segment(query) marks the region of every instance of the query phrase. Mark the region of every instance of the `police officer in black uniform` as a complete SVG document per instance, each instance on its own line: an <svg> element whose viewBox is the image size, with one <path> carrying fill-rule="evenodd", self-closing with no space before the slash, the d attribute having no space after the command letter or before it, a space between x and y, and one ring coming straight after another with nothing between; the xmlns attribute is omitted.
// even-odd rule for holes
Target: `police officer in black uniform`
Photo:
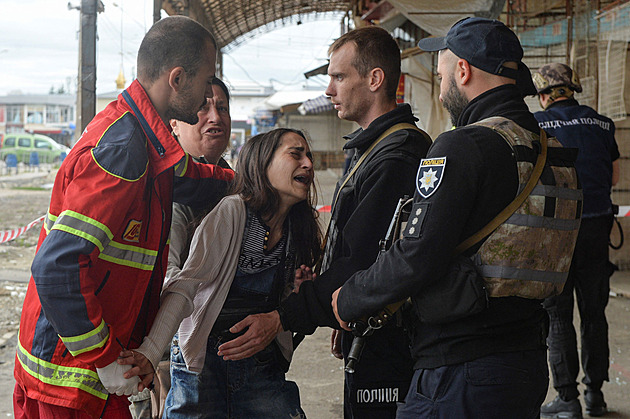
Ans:
<svg viewBox="0 0 630 419"><path fill-rule="evenodd" d="M412 215L402 238L369 269L356 273L333 296L332 304L341 324L373 314L387 305L411 296L414 311L417 315L423 309L418 305L424 292L442 281L453 262L454 248L481 229L514 199L519 189L519 172L514 151L502 136L494 130L473 124L490 117L502 116L536 138L540 130L522 97L535 93L529 70L522 62L523 51L515 34L499 21L480 18L467 18L455 24L444 38L428 38L420 41L419 48L429 51L439 51L437 72L441 83L440 97L456 128L440 135L432 145L418 172ZM500 298L490 298L489 306L481 312L443 323L424 323L417 320L412 326L412 353L415 363L415 372L404 405L398 408L398 418L436 417L447 418L537 418L547 392L548 380L545 339L549 327L541 299L507 296ZM472 256L482 244L478 243L463 255ZM571 222L577 232L579 221L574 212ZM571 253L563 256L568 268ZM526 251L530 244L520 243Z"/></svg>
<svg viewBox="0 0 630 419"><path fill-rule="evenodd" d="M553 384L559 396L541 408L542 417L570 419L582 418L581 404L578 398L577 379L579 368L576 334L573 324L574 290L581 321L581 358L584 375L586 412L591 416L601 416L608 411L601 389L603 382L608 380L609 355L608 338L608 326L605 313L609 295L609 278L612 273L609 261L609 236L613 221L612 201L610 195L612 186L617 183L619 176L618 159L620 155L614 135L615 127L613 121L587 106L580 105L573 95L582 91L578 75L567 65L560 63L551 63L541 67L533 76L543 111L534 114L541 128L558 139L566 147L574 147L579 149L576 167L584 193L584 201L581 226L569 276L562 293L545 301L551 324L548 339L550 364L553 377Z"/></svg>

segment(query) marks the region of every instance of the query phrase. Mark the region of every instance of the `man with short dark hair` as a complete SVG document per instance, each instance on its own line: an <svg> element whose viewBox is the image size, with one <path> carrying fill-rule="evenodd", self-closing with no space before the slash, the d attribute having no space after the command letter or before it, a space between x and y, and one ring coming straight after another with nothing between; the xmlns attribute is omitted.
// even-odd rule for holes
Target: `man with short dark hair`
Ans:
<svg viewBox="0 0 630 419"><path fill-rule="evenodd" d="M231 120L229 106L230 91L222 80L216 77L212 81L213 96L207 99L207 103L198 113L199 121L193 125L177 120L171 120L170 124L173 130L173 134L186 153L192 156L195 161L208 164L215 164L225 168L231 168L222 156L228 146L231 130ZM173 206L172 222L169 239L169 259L165 282L182 267L189 253L190 242L197 224L201 221L202 215L209 211L224 197L225 193L217 193L212 196L205 196L208 201L205 207L192 207L175 202ZM171 385L170 364L170 351L167 351L163 358L156 367L152 389L147 388L137 395L130 397L132 414L135 419L145 419L163 416L165 400ZM174 368L186 370L185 367L174 366Z"/></svg>
<svg viewBox="0 0 630 419"><path fill-rule="evenodd" d="M553 384L558 393L557 397L541 409L543 417L570 419L582 419L582 408L578 398L577 379L579 367L576 333L573 325L574 291L581 320L581 358L584 375L583 382L586 386L584 396L586 411L590 416L601 416L608 411L601 389L604 381L608 381L609 356L608 337L608 326L605 313L610 289L609 278L613 271L609 259L609 237L614 217L610 192L619 179L619 150L614 136L615 128L613 121L587 106L580 105L573 95L582 91L578 75L567 65L560 63L551 63L541 67L533 76L543 111L534 114L541 128L556 138L566 147L573 147L579 150L576 167L584 193L584 202L580 229L568 279L561 294L547 299L544 305L550 317L550 327L548 340L550 365L553 376Z"/></svg>
<svg viewBox="0 0 630 419"><path fill-rule="evenodd" d="M354 155L348 171L337 183L320 275L315 280L302 282L298 292L286 298L277 311L267 314L250 316L235 326L233 333L250 326L244 336L222 345L218 350L229 359L250 355L261 349L252 342L257 333L272 330L271 336L283 329L311 335L318 326L339 327L330 306L331 294L354 273L371 265L377 257L380 240L385 237L392 215L399 199L413 192L415 175L419 162L430 146L430 137L415 126L416 120L408 104L396 105L396 90L400 76L400 49L387 30L376 27L364 27L347 33L335 41L329 49L330 61L328 69L330 80L326 93L331 99L340 118L356 122L361 128L346 136L344 148ZM353 374L346 373L344 391L344 414L346 418L393 418L413 373L408 339L402 327L394 321L366 338L361 361ZM353 333L343 332L341 347L332 348L337 357L347 358L353 338ZM387 279L396 283L397 277L388 275Z"/></svg>
<svg viewBox="0 0 630 419"><path fill-rule="evenodd" d="M184 190L202 188L211 194L224 190L234 172L211 165L195 164L171 135L169 119L178 118L195 124L198 120L197 113L212 95L211 82L214 77L216 46L211 34L198 23L186 17L168 17L156 23L145 36L139 50L138 79L92 120L60 168L54 184L49 210L41 232L22 313L15 369L14 413L16 417L79 417L130 418L128 395L139 392L139 378L125 379L122 374L131 367L116 363L122 350L137 348L150 327L159 305L159 297L167 262L167 243L171 222L173 187L177 177ZM147 387L153 374L144 377L142 385Z"/></svg>
<svg viewBox="0 0 630 419"><path fill-rule="evenodd" d="M409 325L415 372L404 403L398 410L398 418L438 417L447 418L538 418L548 387L545 338L548 327L546 314L541 304L544 294L558 292L567 273L579 222L580 193L569 153L542 137L536 121L522 97L535 91L529 70L522 62L523 52L517 36L500 21L478 18L469 18L456 22L445 37L422 39L418 46L425 51L439 51L437 73L440 80L440 99L450 114L455 128L438 136L418 169L413 207L401 238L368 269L354 274L333 294L332 305L340 324L372 315L388 305L411 297L414 317ZM459 290L452 298L455 304L468 294L448 272L459 260L458 255L470 258L483 279L490 298L485 309L452 319L434 318L440 307L427 308L422 297L434 288ZM504 217L496 218L518 196L519 190L531 181L534 166L545 170L541 187L535 188ZM499 225L486 228L493 219L499 219ZM545 159L543 150L548 150L553 159Z"/></svg>

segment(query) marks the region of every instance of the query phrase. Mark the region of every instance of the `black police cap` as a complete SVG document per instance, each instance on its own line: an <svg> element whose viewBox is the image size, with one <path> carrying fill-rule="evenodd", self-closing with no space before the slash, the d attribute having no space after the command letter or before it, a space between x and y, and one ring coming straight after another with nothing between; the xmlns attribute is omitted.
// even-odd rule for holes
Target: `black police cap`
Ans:
<svg viewBox="0 0 630 419"><path fill-rule="evenodd" d="M437 51L448 49L460 58L464 59L473 66L487 72L516 80L516 84L524 96L536 94L536 89L533 83L529 68L522 62L523 50L517 35L501 22L496 20L474 17L460 20L452 26L445 37L431 37L420 40L418 44L419 48L426 51ZM514 62L518 64L518 69L508 68L503 65L507 62Z"/></svg>

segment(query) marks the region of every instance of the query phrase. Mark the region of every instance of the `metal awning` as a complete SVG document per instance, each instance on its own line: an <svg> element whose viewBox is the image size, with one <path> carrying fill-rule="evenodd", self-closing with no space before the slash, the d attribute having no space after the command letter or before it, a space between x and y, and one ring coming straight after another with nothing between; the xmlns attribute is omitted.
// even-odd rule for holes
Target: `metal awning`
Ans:
<svg viewBox="0 0 630 419"><path fill-rule="evenodd" d="M219 47L223 52L227 52L255 35L270 31L277 27L331 18L331 15L339 16L345 13L352 18L378 22L382 20L385 27L387 20L392 20L392 14L398 14L401 20L408 19L431 34L444 35L452 23L466 16L474 16L497 17L503 8L506 0L444 0L437 2L433 0L384 0L369 2L372 8L368 12L363 9L369 3L365 0L161 0L162 7L169 15L178 14L186 15L198 21L213 32Z"/></svg>
<svg viewBox="0 0 630 419"><path fill-rule="evenodd" d="M287 24L299 24L306 21L329 19L331 14L347 13L357 0L199 0L162 0L162 7L169 15L176 14L182 14L187 15L201 23L212 31L220 49L226 52L248 39L256 35Z"/></svg>

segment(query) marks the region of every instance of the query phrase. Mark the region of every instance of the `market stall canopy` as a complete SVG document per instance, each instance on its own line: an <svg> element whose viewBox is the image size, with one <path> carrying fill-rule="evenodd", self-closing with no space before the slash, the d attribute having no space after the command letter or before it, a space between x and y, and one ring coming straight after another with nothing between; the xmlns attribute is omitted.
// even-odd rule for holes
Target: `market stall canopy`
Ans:
<svg viewBox="0 0 630 419"><path fill-rule="evenodd" d="M276 93L265 99L263 103L265 108L269 110L278 110L285 106L293 104L301 104L310 99L313 99L323 95L323 90L294 90L292 91L281 91Z"/></svg>
<svg viewBox="0 0 630 419"><path fill-rule="evenodd" d="M315 98L304 101L297 109L299 113L303 115L310 114L317 114L335 109L330 98L324 94Z"/></svg>
<svg viewBox="0 0 630 419"><path fill-rule="evenodd" d="M304 73L305 78L309 78L318 75L326 75L327 73L328 67L328 63L321 65L321 66L309 71Z"/></svg>
<svg viewBox="0 0 630 419"><path fill-rule="evenodd" d="M497 19L505 6L505 0L470 0L463 2L460 0L443 0L439 1L429 0L386 0L395 10L403 15L409 20L427 32L435 36L445 36L452 24L463 18L473 16Z"/></svg>

